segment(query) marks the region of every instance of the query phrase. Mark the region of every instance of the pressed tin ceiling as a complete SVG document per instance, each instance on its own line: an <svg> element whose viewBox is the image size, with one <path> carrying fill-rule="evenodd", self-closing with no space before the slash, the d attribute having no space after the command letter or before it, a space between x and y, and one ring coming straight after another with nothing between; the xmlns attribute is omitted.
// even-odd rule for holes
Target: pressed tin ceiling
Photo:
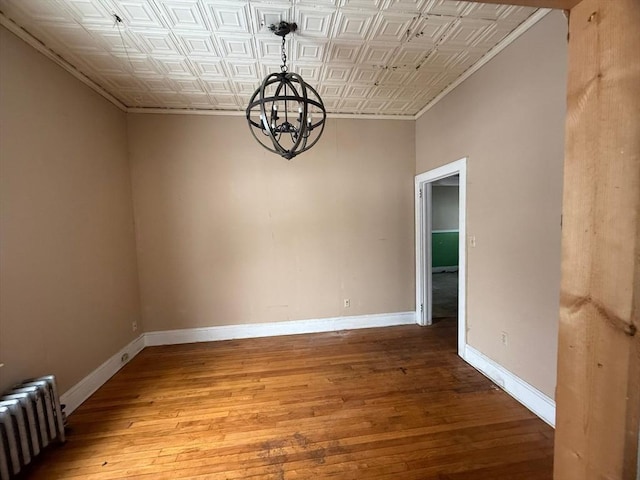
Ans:
<svg viewBox="0 0 640 480"><path fill-rule="evenodd" d="M244 111L252 94L267 74L280 70L281 40L268 30L268 25L283 20L297 22L300 31L287 37L289 70L298 73L319 92L329 113L414 116L504 40L507 36L536 12L535 8L440 0L43 0L0 0L0 8L6 23L14 23L56 55L129 108L149 108ZM117 24L114 13L123 20Z"/></svg>

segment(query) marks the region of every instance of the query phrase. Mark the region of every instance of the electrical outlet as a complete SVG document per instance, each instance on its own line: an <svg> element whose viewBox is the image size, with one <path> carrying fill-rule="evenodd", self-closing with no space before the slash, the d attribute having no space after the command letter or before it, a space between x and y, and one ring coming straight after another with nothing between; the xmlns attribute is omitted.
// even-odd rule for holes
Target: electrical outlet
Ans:
<svg viewBox="0 0 640 480"><path fill-rule="evenodd" d="M350 306L350 299L344 299L344 306L345 308L349 308Z"/></svg>
<svg viewBox="0 0 640 480"><path fill-rule="evenodd" d="M138 328L138 324L137 321L133 321L132 324L132 331L135 332L136 332Z"/></svg>
<svg viewBox="0 0 640 480"><path fill-rule="evenodd" d="M473 235L469 237L469 242L471 247L476 247L476 239L475 235Z"/></svg>
<svg viewBox="0 0 640 480"><path fill-rule="evenodd" d="M508 335L505 331L501 332L501 342L503 346L507 347L508 345Z"/></svg>

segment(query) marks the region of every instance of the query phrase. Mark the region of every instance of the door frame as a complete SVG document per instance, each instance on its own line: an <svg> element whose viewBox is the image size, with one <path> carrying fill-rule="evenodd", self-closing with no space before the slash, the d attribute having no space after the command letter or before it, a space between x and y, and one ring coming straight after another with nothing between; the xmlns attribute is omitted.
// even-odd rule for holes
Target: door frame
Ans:
<svg viewBox="0 0 640 480"><path fill-rule="evenodd" d="M415 178L415 218L416 300L416 321L419 325L426 326L431 324L432 298L432 278L431 216L426 214L432 209L431 190L431 184L438 180L455 175L459 175L459 232L458 311L458 354L463 358L466 342L466 193L467 181L466 183L467 156L458 160L418 175Z"/></svg>

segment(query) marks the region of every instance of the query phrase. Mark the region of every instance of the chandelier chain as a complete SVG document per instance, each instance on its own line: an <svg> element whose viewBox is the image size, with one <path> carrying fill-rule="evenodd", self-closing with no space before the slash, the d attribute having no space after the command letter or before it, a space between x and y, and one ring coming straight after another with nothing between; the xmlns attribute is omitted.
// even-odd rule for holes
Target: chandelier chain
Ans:
<svg viewBox="0 0 640 480"><path fill-rule="evenodd" d="M287 60L286 50L285 45L285 36L283 36L282 39L282 43L281 52L282 56L281 56L283 64L281 67L281 71L286 73L288 69L286 64Z"/></svg>

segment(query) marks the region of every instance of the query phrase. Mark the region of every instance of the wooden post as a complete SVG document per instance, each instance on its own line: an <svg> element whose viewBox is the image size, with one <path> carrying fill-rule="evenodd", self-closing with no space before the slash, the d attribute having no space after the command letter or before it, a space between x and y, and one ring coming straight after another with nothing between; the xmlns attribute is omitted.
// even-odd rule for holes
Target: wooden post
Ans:
<svg viewBox="0 0 640 480"><path fill-rule="evenodd" d="M640 0L583 0L570 11L569 69L563 209L562 270L554 476L558 480L637 479L640 396L640 336L638 332L640 304Z"/></svg>

